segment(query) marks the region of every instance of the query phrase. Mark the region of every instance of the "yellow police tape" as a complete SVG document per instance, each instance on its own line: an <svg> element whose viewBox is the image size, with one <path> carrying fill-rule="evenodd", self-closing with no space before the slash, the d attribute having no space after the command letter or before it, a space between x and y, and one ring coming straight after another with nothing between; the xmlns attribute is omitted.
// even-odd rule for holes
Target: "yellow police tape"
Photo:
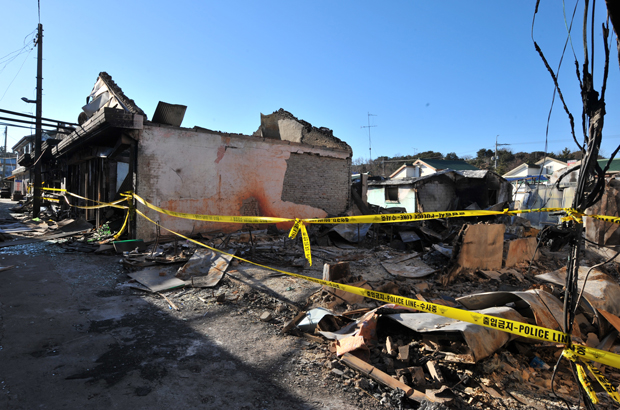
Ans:
<svg viewBox="0 0 620 410"><path fill-rule="evenodd" d="M56 198L47 197L43 196L45 197L36 197L38 198L45 201L56 202L60 202L60 200Z"/></svg>
<svg viewBox="0 0 620 410"><path fill-rule="evenodd" d="M65 189L55 188L42 187L41 190L50 191L67 192L69 192Z"/></svg>
<svg viewBox="0 0 620 410"><path fill-rule="evenodd" d="M577 211L570 208L546 208L526 210L519 210L511 211L507 209L500 211L476 210L470 210L435 212L408 213L353 216L326 218L311 218L303 219L268 217L226 216L216 215L210 215L186 213L171 211L155 206L134 193L133 196L138 202L160 213L186 219L205 221L233 223L266 223L297 222L298 220L304 223L319 224L349 224L372 223L389 223L418 221L436 219L481 216L508 215L516 215L521 213L542 212L557 212L564 211L570 214L577 215Z"/></svg>
<svg viewBox="0 0 620 410"><path fill-rule="evenodd" d="M596 379L603 388L616 402L620 403L620 395L617 390L607 378L601 373L599 369L587 362L581 360L581 358L576 355L575 352L569 349L564 349L563 355L576 364L578 377L582 385L594 404L598 403L598 398L597 398L591 383L585 372L583 366L585 366Z"/></svg>
<svg viewBox="0 0 620 410"><path fill-rule="evenodd" d="M128 223L130 214L130 210L128 209L127 209L124 222L120 230L114 235L113 239L116 240L122 235L126 228Z"/></svg>
<svg viewBox="0 0 620 410"><path fill-rule="evenodd" d="M194 214L171 211L155 206L134 193L133 197L141 204L160 213L181 218L195 220L228 223L268 223L295 222L288 236L293 240L298 232L302 230L302 240L305 256L311 266L312 264L309 237L304 224L349 224L372 223L388 223L417 221L447 218L502 215L515 215L523 211L511 211L507 209L502 211L471 210L440 212L412 213L354 216L328 218L315 218L299 219L268 217L249 217ZM525 211L530 212L546 212L569 211L569 218L578 219L574 216L577 212L568 208L544 208Z"/></svg>
<svg viewBox="0 0 620 410"><path fill-rule="evenodd" d="M127 195L123 195L124 197L122 199L108 203L101 202L83 197L80 196L67 191L66 189L46 188L42 188L43 190L50 191L60 191L73 196L93 202L97 202L101 205L93 206L82 206L74 205L68 202L66 196L62 197L66 200L65 201L69 206L81 209L97 209L105 207L113 207L125 209L127 210L125 217L124 222L121 228L113 237L114 240L117 240L124 232L127 227L128 222L130 214L130 206L118 206L118 204L128 200L129 199ZM42 197L41 199L49 201L60 202L58 198Z"/></svg>
<svg viewBox="0 0 620 410"><path fill-rule="evenodd" d="M128 209L128 206L117 205L123 202L128 200L126 197L112 202L104 202L91 199L75 194L70 192L65 189L43 187L42 190L48 191L52 191L63 192L68 195L81 199L99 204L100 205L86 206L72 205L65 197L65 201L69 206L81 209L86 209L90 210L94 209L98 209L106 207L112 207L122 209Z"/></svg>
<svg viewBox="0 0 620 410"><path fill-rule="evenodd" d="M267 269L350 293L362 296L383 302L395 304L416 310L434 314L498 330L541 341L567 345L569 341L569 335L559 331L525 323L482 314L409 298L324 280L281 270L256 263L212 247L169 229L154 221L136 208L136 213L150 222L171 233L198 245L233 257L239 260ZM571 349L578 356L620 369L620 355L601 350L579 345L571 345Z"/></svg>
<svg viewBox="0 0 620 410"><path fill-rule="evenodd" d="M586 392L590 398L593 404L598 404L599 400L595 393L594 389L590 380L588 376L587 376L583 367L578 361L575 365L576 366L578 379Z"/></svg>
<svg viewBox="0 0 620 410"><path fill-rule="evenodd" d="M276 223L293 221L293 219L287 218L265 217L232 216L206 215L185 213L166 210L149 203L135 193L132 195L137 201L151 209L163 214L186 219L215 222L234 223L249 223L253 224L260 223Z"/></svg>

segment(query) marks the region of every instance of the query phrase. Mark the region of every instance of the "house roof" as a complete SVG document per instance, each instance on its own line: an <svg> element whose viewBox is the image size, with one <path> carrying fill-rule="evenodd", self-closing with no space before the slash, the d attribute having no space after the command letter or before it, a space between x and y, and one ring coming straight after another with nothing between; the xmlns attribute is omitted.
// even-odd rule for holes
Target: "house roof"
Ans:
<svg viewBox="0 0 620 410"><path fill-rule="evenodd" d="M139 108L133 100L127 97L119 86L115 83L110 75L106 72L100 72L99 77L106 85L109 90L113 93L126 109L128 111L134 114L138 114L146 116L143 110Z"/></svg>
<svg viewBox="0 0 620 410"><path fill-rule="evenodd" d="M389 176L388 178L392 178L402 170L407 167L411 167L414 165L410 163L406 163L399 168L390 175Z"/></svg>
<svg viewBox="0 0 620 410"><path fill-rule="evenodd" d="M493 171L487 170L455 170L447 169L435 173L420 177L408 177L396 179L389 179L382 181L369 181L369 186L384 186L407 185L415 185L422 182L435 179L441 177L446 177L455 180L460 178L481 179L485 178L490 174L494 175L500 179L506 181L503 177Z"/></svg>
<svg viewBox="0 0 620 410"><path fill-rule="evenodd" d="M462 160L449 160L429 159L425 159L421 158L414 162L413 164L422 163L436 170L450 169L455 170L478 170L480 169Z"/></svg>
<svg viewBox="0 0 620 410"><path fill-rule="evenodd" d="M530 166L526 163L523 163L502 175L506 178L520 171L525 168L527 168Z"/></svg>
<svg viewBox="0 0 620 410"><path fill-rule="evenodd" d="M539 166L548 161L555 162L564 166L567 166L567 163L550 157L546 157L536 162L535 164Z"/></svg>
<svg viewBox="0 0 620 410"><path fill-rule="evenodd" d="M26 136L20 139L12 148L12 150L17 150L26 145L34 140L34 136L32 135L28 136Z"/></svg>
<svg viewBox="0 0 620 410"><path fill-rule="evenodd" d="M525 168L529 168L538 169L546 162L555 162L565 167L567 166L567 163L550 157L547 157L540 160L533 164L529 163L525 163L521 164L513 169L502 175L505 177L509 177Z"/></svg>
<svg viewBox="0 0 620 410"><path fill-rule="evenodd" d="M611 163L609 168L606 173L616 173L620 172L620 159L613 159ZM609 160L610 159L599 159L601 160L597 160L599 164L599 165L603 170Z"/></svg>

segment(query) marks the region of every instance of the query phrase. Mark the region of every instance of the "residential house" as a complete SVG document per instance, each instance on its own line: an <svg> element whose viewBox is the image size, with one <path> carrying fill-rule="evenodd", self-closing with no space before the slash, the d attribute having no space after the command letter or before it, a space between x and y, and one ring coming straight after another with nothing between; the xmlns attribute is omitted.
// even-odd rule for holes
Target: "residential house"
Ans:
<svg viewBox="0 0 620 410"><path fill-rule="evenodd" d="M410 164L405 164L402 166L389 176L390 179L411 178L415 178L429 175L446 169L457 170L478 170L480 169L462 160L419 159L418 159L416 161Z"/></svg>
<svg viewBox="0 0 620 410"><path fill-rule="evenodd" d="M465 209L484 209L496 204L509 201L512 195L511 186L505 179L492 171L484 170L443 170L429 175L418 177L409 177L401 176L397 178L393 177L382 181L368 181L367 200L369 204L380 206L384 208L401 208L410 213L443 211ZM397 172L401 175L406 168L404 168Z"/></svg>
<svg viewBox="0 0 620 410"><path fill-rule="evenodd" d="M25 195L27 191L27 187L30 182L31 176L31 172L30 168L33 163L31 153L34 152L34 136L25 136L18 141L11 149L17 154L17 167L12 172L11 179L13 183L12 193L18 193L18 196Z"/></svg>
<svg viewBox="0 0 620 410"><path fill-rule="evenodd" d="M252 136L211 130L201 127L185 128L181 126L186 107L160 102L151 121L133 100L129 99L107 73L101 72L78 119L81 127L61 140L51 151L51 158L47 159L51 172L46 182L57 184L77 194L102 202L116 200L124 191L133 191L152 204L168 210L194 214L246 216L268 216L288 218L312 218L344 214L349 208L351 159L352 151L349 145L334 136L330 129L315 127L283 110L261 116L260 126ZM186 235L216 230L231 231L241 229L243 225L188 220L160 214L139 204L138 209L165 227ZM150 240L156 237L157 227L143 217L132 218L130 236ZM106 221L110 214L110 209L84 210L84 216L98 225Z"/></svg>
<svg viewBox="0 0 620 410"><path fill-rule="evenodd" d="M556 172L566 168L568 164L561 161L550 157L546 157L533 164L524 163L509 171L502 176L512 183L514 195L513 200L515 209L530 209L542 206L544 204L549 202L552 193L547 194L548 189L544 188L548 183L549 178Z"/></svg>
<svg viewBox="0 0 620 410"><path fill-rule="evenodd" d="M11 175L8 179L13 181L12 192L19 198L27 193L28 187L34 180L33 168L35 160L34 134L22 138L14 145L12 149L17 155L17 166L12 170ZM53 175L53 164L47 161L51 158L51 148L55 146L66 132L62 126L56 131L44 131L41 136L42 168L43 181L51 182ZM54 186L50 182L47 186Z"/></svg>
<svg viewBox="0 0 620 410"><path fill-rule="evenodd" d="M6 179L12 176L12 172L17 166L17 155L12 153L7 153L0 156L0 168L2 171L2 179Z"/></svg>
<svg viewBox="0 0 620 410"><path fill-rule="evenodd" d="M509 171L503 175L504 178L512 180L516 178L530 178L540 176L538 175L549 176L559 170L566 168L567 163L550 157L546 157L533 164L524 163Z"/></svg>
<svg viewBox="0 0 620 410"><path fill-rule="evenodd" d="M609 167L605 174L607 176L613 176L619 173L620 173L620 159L613 159L611 162ZM609 161L609 159L600 159L599 158L598 163L602 170L603 170Z"/></svg>

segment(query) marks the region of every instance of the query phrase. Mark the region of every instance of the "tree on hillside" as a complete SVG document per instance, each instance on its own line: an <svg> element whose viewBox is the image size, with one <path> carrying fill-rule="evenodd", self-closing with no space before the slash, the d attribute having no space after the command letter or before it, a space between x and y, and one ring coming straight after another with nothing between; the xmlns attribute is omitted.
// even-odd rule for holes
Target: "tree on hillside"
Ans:
<svg viewBox="0 0 620 410"><path fill-rule="evenodd" d="M444 158L446 160L460 160L460 159L456 154L455 152L449 152L451 153L447 153Z"/></svg>
<svg viewBox="0 0 620 410"><path fill-rule="evenodd" d="M570 160L568 159L573 159L573 154L571 150L567 147L565 147L562 151L561 150L557 156L557 158L562 160L565 161Z"/></svg>
<svg viewBox="0 0 620 410"><path fill-rule="evenodd" d="M480 159L487 158L491 158L494 154L493 150L481 148L483 149L478 150L477 154L477 158Z"/></svg>
<svg viewBox="0 0 620 410"><path fill-rule="evenodd" d="M443 154L430 150L432 151L425 151L420 153L413 156L416 159L444 159Z"/></svg>

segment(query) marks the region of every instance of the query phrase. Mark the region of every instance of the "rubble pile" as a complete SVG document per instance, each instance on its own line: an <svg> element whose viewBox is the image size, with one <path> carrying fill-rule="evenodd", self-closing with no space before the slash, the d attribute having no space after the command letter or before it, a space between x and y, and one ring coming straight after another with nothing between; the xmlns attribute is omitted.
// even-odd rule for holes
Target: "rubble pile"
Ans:
<svg viewBox="0 0 620 410"><path fill-rule="evenodd" d="M428 314L416 312L327 287L318 287L306 298L292 304L276 292L249 286L235 277L248 266L232 259L227 276L209 292L204 289L187 289L188 282L178 294L191 299L204 303L236 304L238 313L269 324L270 331L303 338L321 351L324 376L383 405L399 408L415 408L426 401L460 407L492 407L501 403L512 408L548 406L559 406L558 397L576 405L579 401L576 382L565 360L558 361L563 345L542 343ZM288 240L285 233L271 230L202 237L205 243L268 265L314 277L458 308L473 310L560 330L563 291L562 272L567 256L566 251L552 251L536 246L536 230L514 217L512 225L484 222L446 227L442 234L426 225L409 228L419 236L419 251L395 249L389 242L373 246L373 229L355 245L340 238L330 239L335 231L331 230L322 245L313 244L312 253L315 266L322 262L322 269L308 266L299 242ZM616 344L617 332L596 309L594 297L586 296L586 303L580 309L573 341L612 351L620 351L620 344ZM618 274L614 264L600 266L594 278L608 281L605 288L615 293ZM161 254L175 255L197 253L193 244L168 243L157 248ZM606 374L612 383L620 384L620 374L610 369ZM598 256L588 253L584 256L591 266L601 261ZM285 275L272 272L268 275L297 283ZM611 400L600 393L601 403L611 405ZM479 249L485 249L485 258L475 256ZM127 254L123 260L135 260L136 255ZM283 292L292 292L296 288L289 286ZM554 378L552 368L559 362ZM169 303L160 297L160 304Z"/></svg>

